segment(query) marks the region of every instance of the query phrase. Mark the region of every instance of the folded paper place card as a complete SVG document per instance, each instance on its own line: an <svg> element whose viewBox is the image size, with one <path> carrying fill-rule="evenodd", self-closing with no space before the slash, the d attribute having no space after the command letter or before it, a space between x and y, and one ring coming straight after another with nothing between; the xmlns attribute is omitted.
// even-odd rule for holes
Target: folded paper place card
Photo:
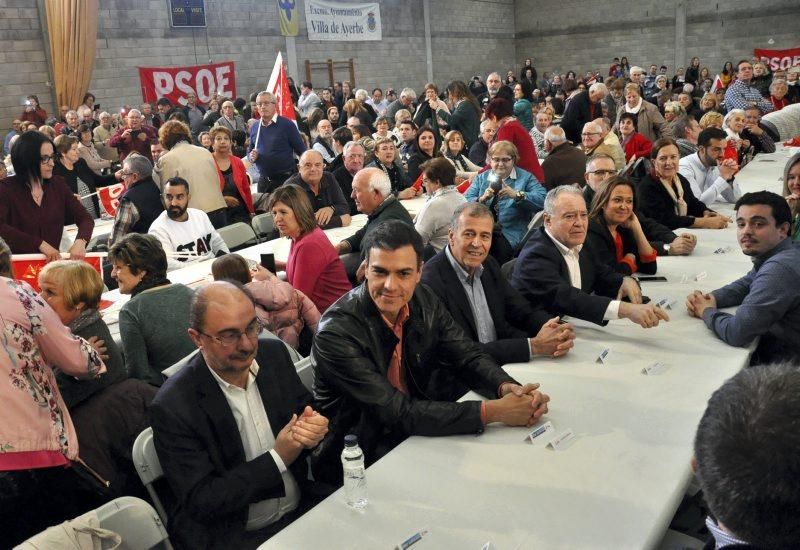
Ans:
<svg viewBox="0 0 800 550"><path fill-rule="evenodd" d="M526 442L535 443L541 441L545 441L554 434L554 428L551 421L547 421L546 423L533 429L525 438Z"/></svg>
<svg viewBox="0 0 800 550"><path fill-rule="evenodd" d="M672 308L676 303L676 301L666 297L664 297L657 302L656 305L657 306L663 309L671 310Z"/></svg>
<svg viewBox="0 0 800 550"><path fill-rule="evenodd" d="M663 362L655 362L643 368L641 372L644 375L656 375L662 373L668 369L668 365Z"/></svg>
<svg viewBox="0 0 800 550"><path fill-rule="evenodd" d="M714 254L724 254L730 252L731 252L732 248L731 246L724 246L726 247L721 247L714 250Z"/></svg>
<svg viewBox="0 0 800 550"><path fill-rule="evenodd" d="M564 450L568 448L573 443L576 438L576 436L572 430L573 429L568 429L563 432L548 442L547 447L556 450Z"/></svg>
<svg viewBox="0 0 800 550"><path fill-rule="evenodd" d="M690 282L688 275L684 274L681 278L681 284L686 284Z"/></svg>
<svg viewBox="0 0 800 550"><path fill-rule="evenodd" d="M703 281L707 276L707 273L704 271L697 274L694 279L697 282Z"/></svg>
<svg viewBox="0 0 800 550"><path fill-rule="evenodd" d="M605 348L599 355L596 360L596 363L606 364L608 363L610 358L611 352L610 348Z"/></svg>

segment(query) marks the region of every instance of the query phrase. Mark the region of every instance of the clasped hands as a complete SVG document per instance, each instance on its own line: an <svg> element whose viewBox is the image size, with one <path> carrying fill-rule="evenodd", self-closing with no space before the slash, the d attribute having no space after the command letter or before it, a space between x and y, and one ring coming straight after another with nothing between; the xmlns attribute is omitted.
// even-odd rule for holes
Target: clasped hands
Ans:
<svg viewBox="0 0 800 550"><path fill-rule="evenodd" d="M699 290L695 290L693 293L688 295L686 301L687 312L692 316L702 319L704 311L709 307L716 308L716 299L712 294L704 293Z"/></svg>
<svg viewBox="0 0 800 550"><path fill-rule="evenodd" d="M300 416L293 414L290 420L279 433L276 439L274 449L287 466L293 462L304 449L311 449L320 443L328 431L328 419L312 409L310 406L306 406Z"/></svg>
<svg viewBox="0 0 800 550"><path fill-rule="evenodd" d="M539 420L541 416L548 412L548 403L551 399L548 395L538 391L540 384L536 383L528 383L523 386L513 383L504 383L500 389L500 398L486 402L486 423L499 422L512 426L531 426Z"/></svg>

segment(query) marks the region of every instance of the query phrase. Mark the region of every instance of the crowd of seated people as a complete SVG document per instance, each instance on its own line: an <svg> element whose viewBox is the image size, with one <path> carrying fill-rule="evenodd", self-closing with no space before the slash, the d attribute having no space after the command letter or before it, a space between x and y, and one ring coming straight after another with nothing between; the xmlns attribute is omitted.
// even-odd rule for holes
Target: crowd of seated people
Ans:
<svg viewBox="0 0 800 550"><path fill-rule="evenodd" d="M478 433L489 423L529 427L548 411L549 397L535 384L520 385L501 366L568 354L582 331L560 320L564 314L601 325L623 318L648 329L669 322L668 312L645 300L632 274L657 274L659 257L692 255L698 237L679 228L722 229L736 222L742 252L755 260L752 272L711 293L692 292L685 307L722 341L744 348L760 337L753 364L800 360L800 299L791 283L799 274L796 241L800 241L800 156L794 155L785 167L782 196L766 192L742 194L735 176L753 155L774 152L781 135L764 117L800 101L798 69L772 71L755 59L724 65L720 89L696 57L672 77L655 65L633 66L616 58L608 71L538 73L529 62L519 74L426 84L423 89L359 89L346 81L327 88L291 84L296 123L278 113L277 96L264 90L243 98L214 97L203 105L192 92L181 107L164 98L111 114L94 109L93 94L51 118L32 94L4 140L0 177L0 321L16 323L20 353L31 354L34 374L21 378L8 354L0 354L0 367L12 381L0 383L0 397L14 403L20 424L0 428L0 524L12 510L25 510L10 535L13 543L120 494L142 494L129 458L132 440L152 423L156 447L174 500L168 529L179 547L256 545L293 521L341 483L340 455L345 433L357 433L369 465L411 435ZM219 230L264 212L271 214L278 235L290 241L288 258L274 265L281 276L230 252ZM97 219L113 217L106 279L83 261ZM10 254L42 253L48 262L39 275L40 295L10 277ZM130 297L119 311L119 342L115 342L99 308L105 282ZM207 260L214 280L196 289L170 280L170 272ZM300 383L290 358L293 350L313 357L316 381L313 395ZM120 182L126 184L115 213L107 213L96 190ZM178 374L168 379L162 371L199 349ZM403 203L425 192L428 197L413 217ZM82 468L109 491L98 491L77 477ZM736 203L734 220L715 211L716 203ZM329 231L358 226L333 245ZM488 400L456 402L470 388ZM258 337L271 330L292 349ZM641 158L645 170L637 174L622 168ZM78 226L72 243L63 242L64 227ZM737 305L735 315L719 309Z"/></svg>

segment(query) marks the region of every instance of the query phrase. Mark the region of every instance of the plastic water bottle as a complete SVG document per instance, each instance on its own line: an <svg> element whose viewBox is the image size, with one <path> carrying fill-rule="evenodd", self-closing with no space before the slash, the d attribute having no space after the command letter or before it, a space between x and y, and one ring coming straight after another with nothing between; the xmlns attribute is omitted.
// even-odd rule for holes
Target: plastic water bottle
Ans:
<svg viewBox="0 0 800 550"><path fill-rule="evenodd" d="M349 506L358 509L363 509L368 504L364 456L362 451L358 444L358 439L356 435L350 434L345 437L344 449L341 456L343 467L344 488L346 501Z"/></svg>

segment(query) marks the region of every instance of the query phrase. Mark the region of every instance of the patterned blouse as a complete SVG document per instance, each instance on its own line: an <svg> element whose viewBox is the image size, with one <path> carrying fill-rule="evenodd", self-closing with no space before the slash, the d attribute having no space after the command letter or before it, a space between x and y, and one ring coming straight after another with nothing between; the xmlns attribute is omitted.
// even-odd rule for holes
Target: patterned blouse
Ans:
<svg viewBox="0 0 800 550"><path fill-rule="evenodd" d="M0 425L0 471L40 468L65 464L67 459L74 460L78 455L78 442L70 416L58 389L53 369L58 368L65 373L77 377L95 377L105 372L106 368L96 351L84 340L73 335L56 314L26 283L0 277L0 401L3 410Z"/></svg>

